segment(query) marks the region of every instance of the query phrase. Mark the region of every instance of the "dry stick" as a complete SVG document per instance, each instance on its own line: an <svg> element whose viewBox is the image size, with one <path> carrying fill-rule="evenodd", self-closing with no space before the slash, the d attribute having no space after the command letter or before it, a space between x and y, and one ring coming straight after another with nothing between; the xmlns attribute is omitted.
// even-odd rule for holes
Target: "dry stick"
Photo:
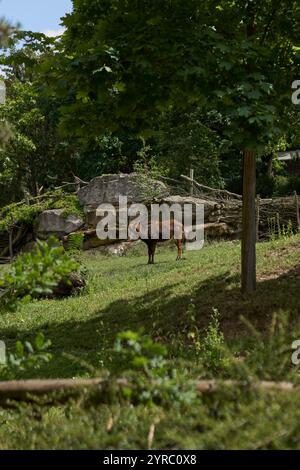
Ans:
<svg viewBox="0 0 300 470"><path fill-rule="evenodd" d="M77 176L72 172L72 174L75 180L75 182L79 182L85 185L87 185L90 183L85 181L84 181L80 178Z"/></svg>
<svg viewBox="0 0 300 470"><path fill-rule="evenodd" d="M10 254L10 258L8 258L8 260L12 260L13 256L13 248L21 239L24 233L22 227L19 227L18 231L15 237L16 238L11 239L11 237L10 233L12 233L13 229L13 228L8 232L9 234L9 246L6 246L0 253L0 258L5 258L3 257L7 254ZM14 226L15 228L17 227L15 226Z"/></svg>
<svg viewBox="0 0 300 470"><path fill-rule="evenodd" d="M190 193L193 197L194 191L194 169L191 168L190 171L191 186L190 187Z"/></svg>
<svg viewBox="0 0 300 470"><path fill-rule="evenodd" d="M173 178L162 176L158 177L163 180L172 182L178 184L182 184L181 181L178 180Z"/></svg>
<svg viewBox="0 0 300 470"><path fill-rule="evenodd" d="M60 186L54 188L57 190L62 189L69 186L76 186L77 188L78 184L79 183L71 182L61 182L64 183Z"/></svg>
<svg viewBox="0 0 300 470"><path fill-rule="evenodd" d="M101 379L80 379L76 380L70 379L57 379L49 380L36 380L16 381L0 382L0 399L17 399L27 401L28 395L37 396L58 392L70 392L76 390L82 390L88 388L101 388L108 382ZM127 381L121 380L117 381L117 385L127 385Z"/></svg>
<svg viewBox="0 0 300 470"><path fill-rule="evenodd" d="M231 196L240 200L242 200L242 196L228 191L227 190L223 190L212 188L209 187L201 184L184 175L181 175L181 177L191 183L200 188L208 190L212 192L222 194L226 194L227 196Z"/></svg>
<svg viewBox="0 0 300 470"><path fill-rule="evenodd" d="M27 200L23 200L17 203L14 203L13 206L16 207L26 204L27 204L33 201L41 199L53 198L57 198L61 197L56 194L51 194L45 193L45 194L38 196L27 198L25 199ZM6 206L6 207L2 209L7 209L8 206ZM1 209L0 213L0 215L2 211Z"/></svg>
<svg viewBox="0 0 300 470"><path fill-rule="evenodd" d="M106 386L110 383L106 380L96 378L94 379L76 379L36 380L18 381L0 382L0 400L13 399L24 401L31 401L32 397L45 395L58 392L65 392L80 391L86 389L92 389L105 391ZM297 386L290 382L261 381L257 382L249 383L231 380L222 381L212 380L202 380L195 383L196 390L200 393L207 394L223 390L227 387L249 387L254 390L262 391L266 391L270 390L287 392L300 390ZM114 383L121 388L125 386L128 387L135 387L127 379L119 379ZM104 392L103 399L107 396Z"/></svg>
<svg viewBox="0 0 300 470"><path fill-rule="evenodd" d="M225 387L237 387L242 386L249 387L254 390L265 391L269 390L284 391L296 391L300 389L290 382L261 381L250 383L232 380L219 381L215 380L203 380L196 383L196 389L201 393L209 393L216 392L221 390Z"/></svg>

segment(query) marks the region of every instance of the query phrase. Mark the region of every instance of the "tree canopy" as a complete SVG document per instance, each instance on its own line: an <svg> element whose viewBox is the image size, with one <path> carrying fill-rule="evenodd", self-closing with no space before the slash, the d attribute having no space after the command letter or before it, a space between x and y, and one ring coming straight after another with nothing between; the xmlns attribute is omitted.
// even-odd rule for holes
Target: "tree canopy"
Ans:
<svg viewBox="0 0 300 470"><path fill-rule="evenodd" d="M299 62L296 51L299 44L300 7L297 1L204 1L188 0L184 2L177 0L152 2L119 0L102 2L82 0L74 0L74 12L64 18L64 24L67 29L60 44L63 55L58 60L57 86L69 100L62 108L64 129L68 132L82 136L101 133L107 127L111 129L135 129L137 133L147 134L155 129L158 116L173 107L181 113L189 106L196 105L221 111L229 118L228 135L241 148L253 148L263 151L270 139L276 139L286 124L285 109L291 107L291 84L298 72Z"/></svg>

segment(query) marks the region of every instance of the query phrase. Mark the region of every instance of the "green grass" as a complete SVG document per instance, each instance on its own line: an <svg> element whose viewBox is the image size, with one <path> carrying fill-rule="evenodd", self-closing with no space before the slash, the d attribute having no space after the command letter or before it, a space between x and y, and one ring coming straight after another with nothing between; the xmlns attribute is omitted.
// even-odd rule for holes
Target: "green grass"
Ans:
<svg viewBox="0 0 300 470"><path fill-rule="evenodd" d="M117 333L124 330L143 330L169 347L169 363L192 377L210 377L211 371L205 371L199 366L193 346L187 339L188 311L191 304L195 306L195 323L201 334L210 322L213 307L218 309L221 316L221 326L228 347L235 355L256 354L253 361L258 377L277 380L286 379L291 369L290 360L282 371L270 353L270 346L276 348L276 342L267 343L271 323L275 313L286 320L286 354L290 355L291 340L300 338L299 312L300 308L300 235L288 239L258 245L258 288L256 293L246 298L242 298L239 285L240 243L230 242L207 245L200 252L187 252L185 261L177 264L175 251L167 247L159 248L154 266L147 266L146 248L142 246L136 253L120 258L107 257L96 252L85 253L81 258L88 271L88 286L84 295L63 300L45 300L23 305L17 313L5 313L0 318L0 337L11 349L17 339L31 341L41 331L52 341L53 360L30 376L46 378L90 376L118 368L118 358L112 349ZM19 406L14 410L0 409L0 449L15 448L147 448L147 438L151 424L156 426L153 448L298 448L300 443L299 413L297 404L300 394L247 392L237 389L200 399L197 406L182 408L173 403L170 408L155 406L101 405L84 397L64 405L37 405ZM263 334L256 340L242 319L241 314ZM114 424L111 429L107 424L112 418ZM220 378L227 375L220 371Z"/></svg>

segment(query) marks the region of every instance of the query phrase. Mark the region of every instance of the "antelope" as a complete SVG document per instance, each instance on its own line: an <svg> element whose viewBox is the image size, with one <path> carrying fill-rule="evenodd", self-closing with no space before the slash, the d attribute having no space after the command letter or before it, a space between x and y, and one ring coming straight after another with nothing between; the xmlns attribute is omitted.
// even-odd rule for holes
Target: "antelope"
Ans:
<svg viewBox="0 0 300 470"><path fill-rule="evenodd" d="M148 249L148 265L154 264L154 260L156 248L158 242L165 242L170 240L174 240L177 247L177 256L176 261L180 261L184 259L182 255L182 247L185 236L184 232L183 225L177 221L173 219L173 220L161 222L157 222L156 224L148 224L148 237L141 238L143 242L147 245ZM152 238L151 228L157 230L158 238ZM140 224L137 225L137 231L140 232L141 230ZM168 231L169 233L168 238L163 237Z"/></svg>

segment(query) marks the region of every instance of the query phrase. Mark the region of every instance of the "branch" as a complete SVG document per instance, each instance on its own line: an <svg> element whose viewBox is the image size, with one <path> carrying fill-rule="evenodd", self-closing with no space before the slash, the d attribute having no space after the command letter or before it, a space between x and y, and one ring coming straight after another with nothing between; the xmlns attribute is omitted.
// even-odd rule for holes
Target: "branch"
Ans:
<svg viewBox="0 0 300 470"><path fill-rule="evenodd" d="M41 396L59 392L69 393L79 391L86 389L92 389L104 392L102 398L104 404L107 399L107 385L114 383L120 388L125 387L133 387L135 386L126 379L119 379L114 382L111 382L98 378L92 379L61 379L16 381L0 382L0 400L14 399L24 401L32 401L34 396ZM202 380L195 383L196 390L202 394L208 394L223 391L224 388L247 387L254 390L263 391L267 391L290 392L299 391L299 387L290 382L261 381L250 383L240 381L228 380L224 381L214 380Z"/></svg>
<svg viewBox="0 0 300 470"><path fill-rule="evenodd" d="M181 175L181 177L189 182L193 183L193 184L201 189L205 189L211 192L222 194L227 194L225 195L229 196L242 200L242 196L228 191L226 190L221 190L209 187L201 184L184 175Z"/></svg>
<svg viewBox="0 0 300 470"><path fill-rule="evenodd" d="M270 29L272 23L275 18L276 13L280 6L281 2L281 0L277 0L274 5L273 10L270 16L270 18L267 24L266 25L262 38L260 42L260 45L264 45L263 44Z"/></svg>

